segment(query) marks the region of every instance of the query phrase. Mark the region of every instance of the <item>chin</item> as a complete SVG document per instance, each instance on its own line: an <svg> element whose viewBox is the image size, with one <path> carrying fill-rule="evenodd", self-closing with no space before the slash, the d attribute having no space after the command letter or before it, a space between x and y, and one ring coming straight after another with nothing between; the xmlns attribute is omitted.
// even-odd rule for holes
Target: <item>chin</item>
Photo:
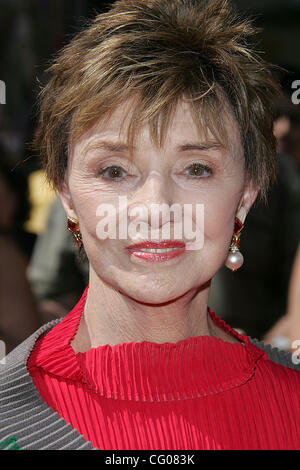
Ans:
<svg viewBox="0 0 300 470"><path fill-rule="evenodd" d="M133 300L144 304L155 305L159 305L167 303L183 295L185 292L177 292L173 294L170 291L170 289L165 287L160 289L159 287L154 287L151 289L150 287L146 292L145 288L134 291L126 290L128 291L120 290L118 291L122 294L125 295Z"/></svg>

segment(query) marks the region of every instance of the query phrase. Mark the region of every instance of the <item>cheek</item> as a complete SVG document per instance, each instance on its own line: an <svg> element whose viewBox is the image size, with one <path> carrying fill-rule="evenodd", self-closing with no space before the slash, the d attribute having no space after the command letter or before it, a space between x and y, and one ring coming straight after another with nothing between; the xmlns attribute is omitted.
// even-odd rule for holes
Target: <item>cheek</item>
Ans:
<svg viewBox="0 0 300 470"><path fill-rule="evenodd" d="M215 218L207 218L205 227L204 242L204 255L206 254L208 259L215 259L218 264L222 263L227 255L233 233L233 227L234 211L223 212L221 211L217 213Z"/></svg>
<svg viewBox="0 0 300 470"><path fill-rule="evenodd" d="M116 200L118 195L100 191L97 181L91 178L86 178L81 174L74 172L69 179L69 186L71 194L73 206L80 222L80 228L83 235L96 236L96 226L100 219L97 215L97 210L101 204L109 204L115 207L117 203Z"/></svg>
<svg viewBox="0 0 300 470"><path fill-rule="evenodd" d="M97 193L91 184L86 184L83 180L79 181L76 177L70 178L69 185L73 207L79 220L80 229L85 242L89 236L95 233L95 229L97 221L96 213L98 204L99 204L98 200Z"/></svg>
<svg viewBox="0 0 300 470"><path fill-rule="evenodd" d="M203 229L204 233L204 249L209 250L215 250L216 256L219 252L221 257L224 252L226 253L232 237L234 225L234 220L241 193L239 187L236 191L215 191L203 197L202 201L204 208L204 225Z"/></svg>

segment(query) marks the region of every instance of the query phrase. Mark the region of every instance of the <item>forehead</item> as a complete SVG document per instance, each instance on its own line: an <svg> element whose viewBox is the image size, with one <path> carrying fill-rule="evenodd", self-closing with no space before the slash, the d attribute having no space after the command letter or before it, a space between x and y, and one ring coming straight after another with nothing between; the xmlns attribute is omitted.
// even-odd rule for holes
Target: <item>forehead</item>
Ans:
<svg viewBox="0 0 300 470"><path fill-rule="evenodd" d="M236 122L232 115L224 110L223 116L216 115L216 122L221 121L226 130L227 138L227 143L207 126L205 116L198 116L201 118L196 121L191 104L181 98L177 103L173 110L167 130L163 146L163 150L175 148L186 142L212 143L214 142L226 148L229 145L228 151L235 155L240 155L242 152L241 140L239 130ZM134 104L134 100L128 100L118 106L109 114L100 119L86 132L81 136L75 144L75 147L83 148L102 138L108 137L117 143L122 143L126 145L128 134L128 129L132 124ZM134 149L139 149L145 147L146 143L156 146L151 137L150 124L146 122L138 126L134 125Z"/></svg>

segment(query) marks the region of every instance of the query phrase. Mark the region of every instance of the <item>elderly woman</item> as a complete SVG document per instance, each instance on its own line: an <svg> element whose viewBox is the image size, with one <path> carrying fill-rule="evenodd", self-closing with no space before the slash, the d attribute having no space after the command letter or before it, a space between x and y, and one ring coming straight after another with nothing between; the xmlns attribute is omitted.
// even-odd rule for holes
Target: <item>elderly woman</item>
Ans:
<svg viewBox="0 0 300 470"><path fill-rule="evenodd" d="M1 440L9 443L12 438L23 449L153 449L297 449L300 445L298 426L300 414L300 376L291 353L280 353L232 329L207 306L211 280L224 262L233 272L242 265L243 259L238 247L245 218L257 196L264 197L275 173L275 146L272 128L271 100L278 89L264 63L253 54L247 45L254 31L248 21L237 19L224 0L201 2L189 0L118 0L108 12L100 15L64 48L51 68L52 78L40 95L40 120L36 143L42 153L49 178L57 189L68 218L68 225L80 247L84 247L90 265L89 284L79 302L65 318L46 324L7 357L2 376L2 401ZM177 219L174 211L159 210L174 205L182 209L185 217ZM190 230L174 231L189 225ZM236 308L243 314L243 304Z"/></svg>

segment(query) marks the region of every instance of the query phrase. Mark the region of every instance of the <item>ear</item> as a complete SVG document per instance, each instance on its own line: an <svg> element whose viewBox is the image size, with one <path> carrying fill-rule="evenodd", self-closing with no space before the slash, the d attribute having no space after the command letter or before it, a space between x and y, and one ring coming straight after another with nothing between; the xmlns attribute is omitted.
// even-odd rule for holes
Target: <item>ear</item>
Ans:
<svg viewBox="0 0 300 470"><path fill-rule="evenodd" d="M245 184L243 193L239 203L236 215L240 220L241 220L243 224L245 220L248 213L250 209L254 203L258 195L260 188L250 180L248 180Z"/></svg>
<svg viewBox="0 0 300 470"><path fill-rule="evenodd" d="M74 219L78 219L76 212L73 205L72 199L68 185L64 182L59 191L59 196L62 204L65 210L67 217L70 217Z"/></svg>

